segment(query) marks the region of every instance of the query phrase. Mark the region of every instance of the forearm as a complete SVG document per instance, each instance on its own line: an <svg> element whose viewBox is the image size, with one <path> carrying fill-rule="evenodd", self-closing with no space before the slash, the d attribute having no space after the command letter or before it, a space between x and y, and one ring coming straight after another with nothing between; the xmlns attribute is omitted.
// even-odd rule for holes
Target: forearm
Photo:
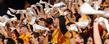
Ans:
<svg viewBox="0 0 109 44"><path fill-rule="evenodd" d="M95 25L93 31L94 40L95 44L102 44L102 43L99 32L98 27L98 25Z"/></svg>

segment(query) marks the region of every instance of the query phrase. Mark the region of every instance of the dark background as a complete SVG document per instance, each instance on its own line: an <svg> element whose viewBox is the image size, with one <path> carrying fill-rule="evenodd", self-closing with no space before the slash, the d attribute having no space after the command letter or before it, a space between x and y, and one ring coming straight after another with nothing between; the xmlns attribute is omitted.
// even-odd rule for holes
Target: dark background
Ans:
<svg viewBox="0 0 109 44"><path fill-rule="evenodd" d="M15 9L24 9L25 3L26 2L27 2L31 5L32 4L34 4L40 1L41 0L0 0L0 16L4 15L4 13L5 15L8 9L8 7ZM51 4L53 4L54 0L50 0ZM47 2L49 1L47 0L42 0Z"/></svg>

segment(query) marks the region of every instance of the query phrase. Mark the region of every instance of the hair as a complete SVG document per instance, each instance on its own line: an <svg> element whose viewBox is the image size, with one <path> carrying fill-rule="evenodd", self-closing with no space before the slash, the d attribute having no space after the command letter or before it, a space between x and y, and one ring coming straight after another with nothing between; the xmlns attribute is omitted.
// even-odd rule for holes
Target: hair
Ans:
<svg viewBox="0 0 109 44"><path fill-rule="evenodd" d="M71 13L70 16L72 19L73 14L71 10L69 9L64 10L67 11Z"/></svg>
<svg viewBox="0 0 109 44"><path fill-rule="evenodd" d="M8 22L4 25L7 27L10 27L10 22Z"/></svg>
<svg viewBox="0 0 109 44"><path fill-rule="evenodd" d="M52 18L49 18L45 19L45 21L46 23L51 25L52 23L53 25L53 19Z"/></svg>
<svg viewBox="0 0 109 44"><path fill-rule="evenodd" d="M102 3L100 4L102 4L107 0L102 0Z"/></svg>
<svg viewBox="0 0 109 44"><path fill-rule="evenodd" d="M75 18L76 16L76 21L78 21L81 16L77 11L75 14L74 12Z"/></svg>
<svg viewBox="0 0 109 44"><path fill-rule="evenodd" d="M38 18L40 19L35 21L38 25L39 21L44 21L45 23L45 19L43 18Z"/></svg>
<svg viewBox="0 0 109 44"><path fill-rule="evenodd" d="M35 20L35 23L38 24L38 20Z"/></svg>
<svg viewBox="0 0 109 44"><path fill-rule="evenodd" d="M30 28L33 33L33 27L34 26L30 25Z"/></svg>
<svg viewBox="0 0 109 44"><path fill-rule="evenodd" d="M21 14L17 14L15 15L17 18L17 20L20 20L21 16Z"/></svg>
<svg viewBox="0 0 109 44"><path fill-rule="evenodd" d="M59 18L59 23L60 29L63 35L64 34L67 32L66 24L65 26L66 18L65 20L64 16L60 15L62 16L57 17Z"/></svg>
<svg viewBox="0 0 109 44"><path fill-rule="evenodd" d="M45 19L43 18L39 18L40 21L45 21Z"/></svg>
<svg viewBox="0 0 109 44"><path fill-rule="evenodd" d="M16 31L18 30L15 30L13 31L16 37L18 38L20 36L18 32Z"/></svg>
<svg viewBox="0 0 109 44"><path fill-rule="evenodd" d="M72 12L70 9L66 9L65 11Z"/></svg>
<svg viewBox="0 0 109 44"><path fill-rule="evenodd" d="M0 33L0 40L1 38L3 42L5 38L5 36L4 35Z"/></svg>
<svg viewBox="0 0 109 44"><path fill-rule="evenodd" d="M91 37L93 41L93 44L94 44L94 39L93 39L93 36L88 36L87 41L89 37ZM88 41L87 42L88 42Z"/></svg>
<svg viewBox="0 0 109 44"><path fill-rule="evenodd" d="M33 32L32 35L34 35L34 38L38 38L40 35L41 34L37 32Z"/></svg>
<svg viewBox="0 0 109 44"><path fill-rule="evenodd" d="M17 40L18 44L24 44L24 43L23 39L18 38Z"/></svg>
<svg viewBox="0 0 109 44"><path fill-rule="evenodd" d="M11 38L6 38L7 40L6 44L15 44L15 41Z"/></svg>
<svg viewBox="0 0 109 44"><path fill-rule="evenodd" d="M70 22L66 24L68 25L66 26L69 26L74 23Z"/></svg>
<svg viewBox="0 0 109 44"><path fill-rule="evenodd" d="M85 44L86 44L88 36L86 33L79 33L79 35L82 39L83 37L84 43Z"/></svg>

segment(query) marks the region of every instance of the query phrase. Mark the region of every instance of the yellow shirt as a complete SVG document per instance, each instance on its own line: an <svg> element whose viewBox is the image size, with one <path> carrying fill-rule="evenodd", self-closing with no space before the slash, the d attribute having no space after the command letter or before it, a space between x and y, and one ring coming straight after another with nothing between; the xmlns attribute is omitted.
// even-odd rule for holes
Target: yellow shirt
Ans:
<svg viewBox="0 0 109 44"><path fill-rule="evenodd" d="M24 43L25 44L29 44L30 34L31 33L25 33L27 34L23 34L18 37L22 39L23 39Z"/></svg>
<svg viewBox="0 0 109 44"><path fill-rule="evenodd" d="M58 29L54 30L54 31L52 35L52 41L53 43L51 44L55 44L58 43L58 39L59 33L59 29Z"/></svg>
<svg viewBox="0 0 109 44"><path fill-rule="evenodd" d="M65 38L65 39L64 43L61 44L70 44L70 33L68 32L66 32L64 36Z"/></svg>

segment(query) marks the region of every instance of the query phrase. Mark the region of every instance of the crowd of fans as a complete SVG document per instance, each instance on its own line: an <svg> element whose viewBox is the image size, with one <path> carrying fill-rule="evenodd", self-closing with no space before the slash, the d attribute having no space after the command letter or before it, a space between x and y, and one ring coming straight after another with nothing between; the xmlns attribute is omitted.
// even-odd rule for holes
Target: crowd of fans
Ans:
<svg viewBox="0 0 109 44"><path fill-rule="evenodd" d="M109 1L107 0L63 0L65 1L57 2L54 4L53 5L47 2L41 1L35 4L29 5L27 2L27 6L30 6L25 9L19 10L17 10L12 8L8 8L7 13L7 15L0 16L0 44L109 44L109 7Z"/></svg>

